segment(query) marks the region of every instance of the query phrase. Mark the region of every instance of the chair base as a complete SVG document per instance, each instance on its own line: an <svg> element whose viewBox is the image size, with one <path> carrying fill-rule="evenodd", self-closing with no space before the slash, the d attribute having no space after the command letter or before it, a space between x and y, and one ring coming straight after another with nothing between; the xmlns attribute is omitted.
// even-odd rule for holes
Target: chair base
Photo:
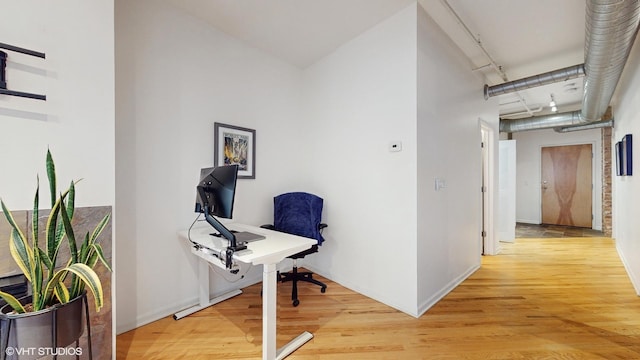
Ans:
<svg viewBox="0 0 640 360"><path fill-rule="evenodd" d="M294 266L292 271L287 273L278 273L278 282L285 282L292 281L292 303L294 307L299 305L298 293L297 288L297 282L299 281L311 283L317 285L321 287L321 293L325 293L327 286L323 283L317 280L312 278L313 273L309 272L299 272L297 266Z"/></svg>

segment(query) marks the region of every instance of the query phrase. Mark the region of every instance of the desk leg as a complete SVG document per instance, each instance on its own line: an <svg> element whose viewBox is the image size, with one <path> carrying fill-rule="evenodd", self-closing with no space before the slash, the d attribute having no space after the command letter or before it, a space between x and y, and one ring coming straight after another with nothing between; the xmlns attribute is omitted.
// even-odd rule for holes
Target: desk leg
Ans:
<svg viewBox="0 0 640 360"><path fill-rule="evenodd" d="M199 283L199 304L190 308L186 309L174 314L174 320L178 320L189 315L238 295L243 292L239 289L231 291L217 297L210 299L209 274L209 269L208 262L204 259L200 258L198 263L199 269L198 279Z"/></svg>
<svg viewBox="0 0 640 360"><path fill-rule="evenodd" d="M276 351L276 330L277 316L276 312L277 304L277 293L276 264L264 264L263 277L263 360L278 360L283 359L289 355L308 341L313 338L312 334L306 331L284 346Z"/></svg>
<svg viewBox="0 0 640 360"><path fill-rule="evenodd" d="M277 291L276 270L276 264L264 264L263 267L263 338L263 360L274 360L276 357L276 331L277 313L276 315L277 299L276 295Z"/></svg>

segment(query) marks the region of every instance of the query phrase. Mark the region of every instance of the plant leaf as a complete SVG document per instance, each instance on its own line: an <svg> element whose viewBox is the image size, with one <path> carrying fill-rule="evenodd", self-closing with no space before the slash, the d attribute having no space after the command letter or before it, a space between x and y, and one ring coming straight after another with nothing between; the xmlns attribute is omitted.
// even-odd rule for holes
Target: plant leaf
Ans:
<svg viewBox="0 0 640 360"><path fill-rule="evenodd" d="M48 269L53 269L55 266L55 264L52 264L51 261L45 252L45 251L40 248L37 248L40 254L40 259L44 264L44 266Z"/></svg>
<svg viewBox="0 0 640 360"><path fill-rule="evenodd" d="M89 264L87 261L89 253L90 247L89 245L90 241L89 234L88 231L85 235L84 241L82 242L78 261L82 263Z"/></svg>
<svg viewBox="0 0 640 360"><path fill-rule="evenodd" d="M37 311L45 308L46 304L45 299L42 295L43 281L43 272L41 258L39 249L34 249L33 269L32 288L32 293L33 311Z"/></svg>
<svg viewBox="0 0 640 360"><path fill-rule="evenodd" d="M6 206L4 202L0 199L0 205L5 216L5 217L12 228L18 232L20 236L20 238L24 240L24 242L28 244L26 238L22 232L22 231L15 221L11 212Z"/></svg>
<svg viewBox="0 0 640 360"><path fill-rule="evenodd" d="M61 212L61 213L64 226L70 249L71 263L73 264L78 262L78 255L77 248L74 231L71 222L70 218L65 210ZM65 206L64 199L61 196L61 201L63 209Z"/></svg>
<svg viewBox="0 0 640 360"><path fill-rule="evenodd" d="M24 238L24 235L14 228L11 233L10 238L10 251L13 258L16 263L26 277L28 281L32 281L34 275L32 263L34 262L32 249L29 247Z"/></svg>
<svg viewBox="0 0 640 360"><path fill-rule="evenodd" d="M11 294L0 291L0 296L10 306L17 312L15 313L23 313L26 311L25 310L21 303L12 295Z"/></svg>
<svg viewBox="0 0 640 360"><path fill-rule="evenodd" d="M58 282L57 286L55 288L54 292L60 303L66 303L70 301L70 294L67 288L64 284L63 282Z"/></svg>
<svg viewBox="0 0 640 360"><path fill-rule="evenodd" d="M100 235L108 223L110 219L111 214L107 214L100 222L93 231L91 237L91 243L94 243L99 235Z"/></svg>
<svg viewBox="0 0 640 360"><path fill-rule="evenodd" d="M91 254L91 260L89 264L88 265L92 268L95 266L99 258L102 263L109 271L113 271L107 260L104 256L104 251L102 251L102 246L99 245L101 244L93 244Z"/></svg>
<svg viewBox="0 0 640 360"><path fill-rule="evenodd" d="M59 198L54 204L51 210L47 219L46 228L46 242L47 254L54 266L56 261L57 255L58 246L59 242L57 234L56 229L58 225L58 216L60 212L61 200L63 198Z"/></svg>
<svg viewBox="0 0 640 360"><path fill-rule="evenodd" d="M103 305L104 297L100 280L95 271L85 264L79 263L75 263L60 270L54 275L52 283L47 284L46 292L49 298L62 277L66 272L70 272L76 275L90 289L94 296L96 311L99 311ZM68 295L72 298L80 295L71 293Z"/></svg>
<svg viewBox="0 0 640 360"><path fill-rule="evenodd" d="M50 151L48 148L46 159L46 169L49 183L51 200L51 205L52 209L56 201L56 197L57 193L56 186L56 180L55 165Z"/></svg>
<svg viewBox="0 0 640 360"><path fill-rule="evenodd" d="M37 183L36 192L34 198L34 203L32 217L32 233L33 245L34 249L38 247L39 227L39 176L37 176Z"/></svg>
<svg viewBox="0 0 640 360"><path fill-rule="evenodd" d="M71 181L68 191L67 201L67 205L66 209L69 219L72 220L73 218L75 207L75 185L74 181Z"/></svg>

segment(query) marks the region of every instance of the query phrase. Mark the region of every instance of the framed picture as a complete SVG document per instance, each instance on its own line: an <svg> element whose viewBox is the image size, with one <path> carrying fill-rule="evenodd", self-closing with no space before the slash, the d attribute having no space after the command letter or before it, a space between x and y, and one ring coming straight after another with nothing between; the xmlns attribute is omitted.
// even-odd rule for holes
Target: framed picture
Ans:
<svg viewBox="0 0 640 360"><path fill-rule="evenodd" d="M214 155L214 166L235 165L239 165L238 178L255 179L255 152L256 134L255 130L221 123L214 123L215 148Z"/></svg>
<svg viewBox="0 0 640 360"><path fill-rule="evenodd" d="M615 155L616 175L621 176L623 175L623 171L624 167L622 161L623 157L622 152L622 143L618 141L615 145Z"/></svg>
<svg viewBox="0 0 640 360"><path fill-rule="evenodd" d="M631 176L633 174L632 167L633 162L632 159L632 134L628 134L623 137L621 142L622 152L622 157L623 175Z"/></svg>

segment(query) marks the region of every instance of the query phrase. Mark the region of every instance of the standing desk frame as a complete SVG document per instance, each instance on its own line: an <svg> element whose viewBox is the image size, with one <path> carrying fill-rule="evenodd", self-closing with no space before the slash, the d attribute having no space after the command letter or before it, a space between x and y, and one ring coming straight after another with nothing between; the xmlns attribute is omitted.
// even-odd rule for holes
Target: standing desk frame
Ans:
<svg viewBox="0 0 640 360"><path fill-rule="evenodd" d="M309 248L318 242L312 239L251 226L232 223L229 228L238 231L247 231L265 236L265 239L248 243L248 249L237 252L232 256L235 261L256 265L263 265L263 329L262 360L283 359L312 338L312 334L306 331L281 348L276 350L277 294L277 264L285 258ZM174 314L176 320L235 296L242 294L241 290L234 290L210 300L209 275L209 263L224 267L219 258L215 254L226 251L227 240L209 235L214 230L208 225L191 228L190 234L187 229L178 233L180 237L194 242L203 247L199 249L193 246L192 251L198 258L199 304Z"/></svg>

